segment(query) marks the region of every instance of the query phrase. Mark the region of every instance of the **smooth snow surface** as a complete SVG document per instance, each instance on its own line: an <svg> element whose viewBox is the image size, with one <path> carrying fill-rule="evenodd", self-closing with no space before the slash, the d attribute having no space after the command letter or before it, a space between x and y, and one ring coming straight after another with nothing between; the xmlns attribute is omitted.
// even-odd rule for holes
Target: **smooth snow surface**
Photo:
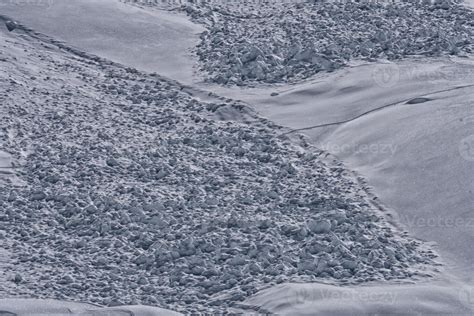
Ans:
<svg viewBox="0 0 474 316"><path fill-rule="evenodd" d="M0 181L4 180L12 175L12 167L11 156L7 153L3 151L0 151Z"/></svg>
<svg viewBox="0 0 474 316"><path fill-rule="evenodd" d="M0 168L11 168L11 159L9 154L3 151L0 151Z"/></svg>
<svg viewBox="0 0 474 316"><path fill-rule="evenodd" d="M253 308L258 307L261 312L271 312L280 315L309 315L346 316L375 315L471 315L474 305L472 298L473 288L461 284L451 284L447 287L445 283L437 282L427 284L407 285L381 285L350 287L340 287L322 284L283 284L263 291L242 304L242 311L244 307Z"/></svg>
<svg viewBox="0 0 474 316"><path fill-rule="evenodd" d="M5 181L8 181L16 184L17 185L21 185L21 181L16 177L14 171L14 167L11 155L8 152L0 150L0 184Z"/></svg>
<svg viewBox="0 0 474 316"><path fill-rule="evenodd" d="M99 307L92 305L83 303L69 302L45 299L46 300L30 299L0 299L0 315L11 313L18 316L32 316L36 314L51 315L62 315L72 313L73 315L78 313L79 311L83 311L87 309L96 309Z"/></svg>
<svg viewBox="0 0 474 316"><path fill-rule="evenodd" d="M0 315L5 316L36 316L40 315L51 316L63 316L67 315L88 316L104 316L108 315L113 316L176 316L183 314L155 307L143 306L126 306L102 308L95 305L44 299L45 300L35 299L0 299Z"/></svg>
<svg viewBox="0 0 474 316"><path fill-rule="evenodd" d="M0 4L1 13L14 17L37 31L47 34L90 53L96 54L114 61L133 66L144 71L155 72L185 83L193 76L194 60L190 59L191 50L199 41L199 33L203 31L203 27L188 21L184 14L145 10L128 5L115 0L68 0L50 1L45 0L27 5L21 1L10 1Z"/></svg>

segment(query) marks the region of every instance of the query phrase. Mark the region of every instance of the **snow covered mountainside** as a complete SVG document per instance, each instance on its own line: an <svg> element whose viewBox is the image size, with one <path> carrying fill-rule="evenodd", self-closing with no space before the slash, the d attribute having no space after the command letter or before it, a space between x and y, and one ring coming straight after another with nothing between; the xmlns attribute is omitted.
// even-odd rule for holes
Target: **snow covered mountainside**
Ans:
<svg viewBox="0 0 474 316"><path fill-rule="evenodd" d="M202 26L191 22L184 13L169 14L161 11L146 11L121 3L117 0L62 0L58 1L44 0L33 1L29 4L22 0L18 1L5 1L1 0L0 5L2 12L18 20L23 21L31 28L53 37L59 41L65 41L72 46L79 47L83 50L123 64L131 65L130 61L134 61L132 67L150 72L157 72L161 75L186 83L195 71L195 61L192 57L191 49L199 43L199 34L206 29Z"/></svg>
<svg viewBox="0 0 474 316"><path fill-rule="evenodd" d="M4 28L1 33L1 141L2 163L11 170L3 180L0 195L2 243L12 259L4 265L7 281L0 284L2 297L27 296L77 300L108 305L143 303L189 313L226 311L230 306L273 284L291 281L321 281L336 284L355 284L381 280L423 280L436 274L435 252L393 227L352 175L338 163L332 164L324 160L325 153L299 140L277 137L285 130L257 116L243 104L217 97L205 102L190 96L182 86L158 76L124 67L69 47L21 26L10 34Z"/></svg>
<svg viewBox="0 0 474 316"><path fill-rule="evenodd" d="M208 30L201 34L201 42L197 47L196 52L199 58L201 70L208 75L208 80L219 84L240 85L249 85L257 83L281 83L296 82L310 77L321 71L333 71L355 60L375 61L380 59L395 60L416 56L438 57L445 55L465 55L473 52L474 25L474 12L459 4L454 4L448 1L437 1L432 5L429 1L385 2L381 1L371 2L333 1L284 3L277 1L263 4L248 2L232 2L202 3L185 5L175 9L185 12L195 21L206 26ZM125 2L140 2L135 0Z"/></svg>
<svg viewBox="0 0 474 316"><path fill-rule="evenodd" d="M58 298L63 301L0 299L0 310L23 315L35 310L100 315L113 309L114 315L131 315L132 309L122 304L147 304L189 313L256 312L294 315L435 314L471 315L474 309L472 204L473 164L473 103L474 65L469 54L470 44L464 41L458 56L442 57L458 35L473 29L468 13L459 7L436 8L428 16L444 28L417 34L429 46L442 48L435 54L425 54L387 63L366 58L328 73L303 63L296 67L318 72L306 81L295 84L258 85L254 88L203 82L192 66L200 62L189 53L199 42L198 33L205 29L187 20L181 12L141 9L111 0L38 0L35 7L18 2L0 3L0 10L57 40L21 27L12 32L0 31L0 247L0 297ZM389 21L394 27L423 29L423 25L404 15ZM136 306L133 315L160 315L165 311ZM89 311L93 305L68 303L68 299L112 306L108 309ZM307 19L297 7L291 7L290 15ZM254 78L243 78L251 85L260 82ZM161 75L195 86L184 86ZM345 165L359 173L365 180L349 171ZM220 54L219 44L209 49ZM269 120L258 117L249 105ZM213 12L217 22L222 11ZM344 166L329 153L346 162Z"/></svg>

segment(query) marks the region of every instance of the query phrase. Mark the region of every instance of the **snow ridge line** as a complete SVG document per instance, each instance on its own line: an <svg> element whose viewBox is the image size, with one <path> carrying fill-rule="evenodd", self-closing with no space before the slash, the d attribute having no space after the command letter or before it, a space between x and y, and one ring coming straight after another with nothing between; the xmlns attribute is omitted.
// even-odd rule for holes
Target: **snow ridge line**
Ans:
<svg viewBox="0 0 474 316"><path fill-rule="evenodd" d="M373 113L378 112L392 106L398 105L402 103L405 105L415 105L406 103L415 99L429 96L435 94L457 90L472 87L474 87L474 83L469 85L457 86L452 88L440 90L421 95L420 96L412 97L399 101L393 102L365 112L354 117L349 119L335 122L320 124L316 125L292 130L279 135L278 137L284 136L293 133L301 131L309 130L317 128L326 127L348 123L356 120L369 114Z"/></svg>

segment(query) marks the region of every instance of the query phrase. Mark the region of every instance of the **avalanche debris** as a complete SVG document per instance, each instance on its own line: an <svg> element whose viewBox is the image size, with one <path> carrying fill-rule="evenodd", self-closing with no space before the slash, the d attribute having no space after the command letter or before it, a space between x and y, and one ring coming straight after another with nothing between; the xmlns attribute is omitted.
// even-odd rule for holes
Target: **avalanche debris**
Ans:
<svg viewBox="0 0 474 316"><path fill-rule="evenodd" d="M0 125L3 131L0 138L0 150L9 154L15 162L15 172L24 185L7 182L0 186L0 231L8 232L2 242L13 255L14 263L8 267L11 282L0 285L1 296L28 296L75 300L107 305L144 303L189 313L205 312L209 313L226 312L230 306L273 284L290 281L322 281L340 284L361 283L376 280L413 280L433 275L436 255L420 243L401 234L388 223L356 181L341 167L328 165L322 158L322 152L278 137L278 127L258 117L249 117L245 120L217 120L215 114L222 105L244 111L244 106L233 101L207 103L191 98L179 85L155 76L124 68L83 53L75 54L63 45L58 49L27 36L12 38L0 33L4 72L0 72ZM248 60L260 52L256 49L247 51Z"/></svg>
<svg viewBox="0 0 474 316"><path fill-rule="evenodd" d="M193 20L204 25L209 29L201 34L201 42L196 49L201 71L205 72L209 81L225 85L251 85L257 83L276 83L293 82L311 77L319 72L330 72L347 65L354 60L374 61L380 59L396 60L413 56L426 56L461 55L472 54L474 33L474 12L457 3L445 0L433 1L394 1L381 1L311 1L291 3L280 1L260 3L245 2L217 3L198 2L181 6L179 10L186 12Z"/></svg>

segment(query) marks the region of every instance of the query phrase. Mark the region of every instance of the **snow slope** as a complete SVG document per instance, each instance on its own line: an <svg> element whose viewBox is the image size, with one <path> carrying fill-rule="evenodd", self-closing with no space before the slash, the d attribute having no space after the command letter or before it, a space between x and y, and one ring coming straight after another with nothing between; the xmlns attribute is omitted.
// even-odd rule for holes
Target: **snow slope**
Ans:
<svg viewBox="0 0 474 316"><path fill-rule="evenodd" d="M462 313L472 300L472 247L472 167L470 151L464 149L472 132L472 89L473 79L472 62L468 59L460 60L438 59L409 61L393 65L377 64L356 66L330 74L320 75L306 83L290 86L274 86L257 89L227 89L210 85L200 86L227 96L241 99L255 106L260 113L278 123L304 132L317 144L340 158L365 178L382 203L398 214L400 222L417 237L436 242L443 258L447 263L447 271L441 283L402 287L382 286L397 292L422 296L419 305L423 312L434 312L429 305L441 300L440 311L456 310ZM308 285L289 285L268 290L256 298L248 300L248 304L261 306L270 311L290 312L297 309L307 313L322 305L319 296L311 296L304 302L295 300L291 290ZM41 14L25 13L26 9L16 8L18 15L28 18L39 30L57 32L59 28L43 19ZM349 300L342 310L333 310L336 314L354 308L355 303L364 311L380 311L376 305L366 306L358 300ZM63 33L63 39L75 44L73 32ZM110 51L119 51L124 47L123 43L111 43ZM58 24L66 22L63 14L55 14ZM147 48L146 40L135 42L136 47ZM384 312L393 312L393 305L385 305ZM406 304L406 313L417 309L412 305ZM293 305L280 305L286 299L292 299ZM133 28L135 24L123 21L122 26ZM329 123L334 125L317 128L311 127ZM320 285L309 286L319 292ZM366 292L382 290L376 286ZM105 34L99 35L101 40L111 35ZM123 58L122 62L131 62L131 58ZM270 97L271 92L278 92L277 96ZM183 79L189 81L189 71ZM408 295L399 302L406 302ZM411 104L404 103L417 98ZM339 289L330 288L338 293Z"/></svg>
<svg viewBox="0 0 474 316"><path fill-rule="evenodd" d="M28 26L53 37L58 40L63 40L88 52L96 54L114 61L133 66L139 69L160 74L187 83L193 74L194 61L190 57L190 50L200 41L198 36L205 28L189 21L184 14L157 11L145 10L127 5L116 0L70 0L52 1L42 0L26 4L21 1L7 1L0 5L1 13L8 15L25 22Z"/></svg>
<svg viewBox="0 0 474 316"><path fill-rule="evenodd" d="M154 307L140 306L125 306L104 308L94 305L79 303L53 300L25 299L0 299L0 315L11 316L35 316L39 315L56 316L70 315L91 316L109 315L118 316L127 316L131 315L138 316L174 316L183 315L175 312Z"/></svg>
<svg viewBox="0 0 474 316"><path fill-rule="evenodd" d="M239 89L220 89L218 93L241 98L254 105L261 114L278 123L305 133L319 146L340 158L366 178L376 194L384 204L399 214L399 220L419 237L437 242L448 258L456 258L456 266L469 276L474 254L471 242L474 237L472 218L473 162L460 153L462 141L474 134L474 96L474 65L470 59L405 62L397 64L380 64L362 65L317 78L310 82L290 87L275 87L269 90L280 94L270 98L269 91L254 89L246 93ZM415 104L405 104L416 98L429 98L427 102ZM383 80L381 71L393 71L392 75Z"/></svg>
<svg viewBox="0 0 474 316"><path fill-rule="evenodd" d="M474 306L473 289L460 283L449 282L431 282L426 284L408 285L383 285L348 287L339 287L322 284L283 284L263 291L245 302L248 307L258 307L261 312L270 312L280 315L317 315L340 316L375 315L472 315Z"/></svg>
<svg viewBox="0 0 474 316"><path fill-rule="evenodd" d="M260 290L279 283L320 281L335 284L357 284L381 282L412 282L436 278L439 272L436 253L427 245L398 230L351 173L337 161L324 159L325 154L299 138L277 137L286 130L256 115L241 102L211 95L207 102L192 97L183 85L154 74L147 74L69 47L20 25L14 32L0 31L0 50L3 70L0 74L0 88L2 92L0 151L8 152L22 185L9 181L0 186L0 226L5 232L2 247L9 251L11 260L1 267L7 274L7 281L0 291L2 297L34 297L64 299L108 305L141 304L155 305L188 313L222 313Z"/></svg>
<svg viewBox="0 0 474 316"><path fill-rule="evenodd" d="M474 229L473 199L474 181L473 147L474 123L474 72L472 61L445 61L404 63L395 66L399 75L381 84L377 73L383 65L371 65L361 66L286 90L271 89L280 92L278 96L259 99L249 94L249 102L256 105L261 113L283 125L299 129L311 138L315 144L337 156L366 179L369 186L382 203L394 212L396 218L409 232L422 239L435 242L441 255L447 263L445 281L425 285L370 287L357 288L357 295L347 294L343 304L331 305L325 296L317 295L327 290L319 285L290 285L271 289L248 301L250 305L255 304L275 313L308 315L318 311L322 314L347 315L401 312L411 314L457 313L470 316L473 310L474 284L472 276ZM394 305L371 299L371 293L401 293ZM314 293L301 302L299 291ZM328 298L344 295L344 289L333 288L335 295ZM328 122L337 124L325 126ZM287 301L291 304L280 304Z"/></svg>
<svg viewBox="0 0 474 316"><path fill-rule="evenodd" d="M432 99L424 104L406 105L406 109L391 108L371 114L342 126L320 143L322 147L329 149L346 162L348 166L357 170L371 181L376 193L384 203L397 211L401 223L417 236L425 240L435 241L446 258L451 262L450 269L460 269L467 280L473 283L472 266L474 259L474 216L472 208L474 204L474 169L472 152L474 129L474 86L466 88L427 96ZM361 150L350 151L338 150L347 145ZM384 150L387 144L393 146L394 152ZM374 149L363 151L364 145Z"/></svg>

